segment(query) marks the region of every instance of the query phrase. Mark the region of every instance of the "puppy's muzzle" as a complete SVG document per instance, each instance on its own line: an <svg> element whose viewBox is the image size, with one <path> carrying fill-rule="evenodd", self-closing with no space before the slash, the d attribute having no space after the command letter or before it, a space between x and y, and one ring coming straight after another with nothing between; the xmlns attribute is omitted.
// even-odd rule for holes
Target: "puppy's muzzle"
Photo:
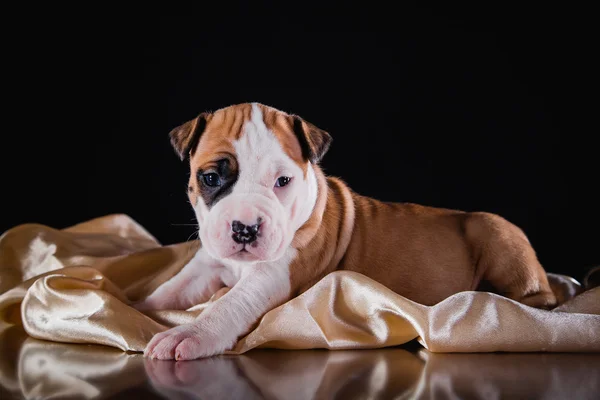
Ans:
<svg viewBox="0 0 600 400"><path fill-rule="evenodd" d="M232 238L236 243L241 244L248 244L253 242L257 239L259 230L260 229L261 219L259 218L256 224L252 225L246 225L239 221L235 220L232 222L231 226L233 234L232 233Z"/></svg>

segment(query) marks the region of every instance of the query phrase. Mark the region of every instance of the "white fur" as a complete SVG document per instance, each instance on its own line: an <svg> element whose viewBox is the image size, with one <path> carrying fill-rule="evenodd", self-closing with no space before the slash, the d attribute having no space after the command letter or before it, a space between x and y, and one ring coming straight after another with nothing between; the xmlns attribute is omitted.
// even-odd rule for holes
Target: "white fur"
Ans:
<svg viewBox="0 0 600 400"><path fill-rule="evenodd" d="M239 279L227 294L214 302L199 315L194 323L176 327L155 335L146 348L144 354L150 358L188 360L220 354L233 347L240 336L248 332L252 326L261 316L289 299L290 292L289 265L296 256L297 250L288 248L283 257L275 262L262 262L252 264L241 270ZM176 297L181 295L179 287L182 282L191 279L189 275L180 273L169 282L168 288L161 292L159 297L154 297L153 301L158 302L160 298ZM206 269L206 264L197 263L203 257L196 257L185 268L189 270L201 271ZM206 282L197 281L185 289L186 293L193 288L206 288ZM222 274L230 274L230 268L224 268L220 270ZM200 250L205 255L206 251Z"/></svg>
<svg viewBox="0 0 600 400"><path fill-rule="evenodd" d="M246 121L241 138L233 143L239 166L239 173L237 181L231 193L209 210L202 198L198 198L195 210L200 226L199 236L208 253L215 258L235 261L243 245L234 242L231 238L231 224L234 219L251 226L261 218L260 239L245 248L250 254L245 261L272 261L280 258L291 243L297 229L308 220L311 214L317 199L317 183L314 171L310 164L305 178L303 171L288 155L283 149L275 134L268 129L264 123L262 113L258 105L254 104L250 122ZM276 181L281 175L293 178L286 187L275 187Z"/></svg>
<svg viewBox="0 0 600 400"><path fill-rule="evenodd" d="M136 305L137 310L170 309L186 309L206 301L219 289L223 286L220 277L222 270L221 264L207 254L207 252L201 249L194 256L182 269L182 270L169 280L160 286L149 296L142 302Z"/></svg>
<svg viewBox="0 0 600 400"><path fill-rule="evenodd" d="M219 354L232 347L240 336L247 332L262 315L290 298L290 264L298 253L291 246L294 234L310 217L317 200L317 182L313 167L309 164L307 174L286 154L276 137L264 124L260 108L254 104L251 120L246 123L240 139L233 143L239 166L239 176L232 192L209 209L200 197L194 207L200 227L200 236L203 246L191 261L177 275L157 289L149 298L137 307L141 309L171 308L189 308L195 302L206 301L212 292L225 285L232 289L204 310L193 324L180 326L156 335L145 349L145 356L162 359L191 359ZM263 221L256 247L247 247L253 258L239 259L234 256L242 246L231 239L231 220L238 220L253 225L259 216ZM280 175L293 178L286 187L274 187Z"/></svg>

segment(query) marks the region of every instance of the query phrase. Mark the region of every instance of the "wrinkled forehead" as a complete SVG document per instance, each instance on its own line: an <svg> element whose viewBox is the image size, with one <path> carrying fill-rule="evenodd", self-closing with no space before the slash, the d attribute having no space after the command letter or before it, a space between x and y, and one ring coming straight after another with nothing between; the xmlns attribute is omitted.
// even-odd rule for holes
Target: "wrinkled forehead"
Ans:
<svg viewBox="0 0 600 400"><path fill-rule="evenodd" d="M284 159L293 161L305 173L308 165L302 155L302 150L293 130L293 119L287 114L264 105L253 103L255 104L243 104L224 108L213 113L198 144L196 151L191 161L192 167L199 168L206 164L213 163L217 157L235 158L239 162L250 158L259 159L267 156L271 159L280 161Z"/></svg>

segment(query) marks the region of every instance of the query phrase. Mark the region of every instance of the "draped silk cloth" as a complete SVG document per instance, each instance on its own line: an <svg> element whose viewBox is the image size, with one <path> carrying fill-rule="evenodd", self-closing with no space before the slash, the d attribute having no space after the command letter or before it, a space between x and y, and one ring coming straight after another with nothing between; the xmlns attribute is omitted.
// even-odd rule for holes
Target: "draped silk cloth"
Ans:
<svg viewBox="0 0 600 400"><path fill-rule="evenodd" d="M199 245L198 240L163 246L139 224L125 215L109 215L60 230L37 224L19 225L0 236L0 332L19 324L30 337L54 342L100 344L131 352L141 352L154 334L191 321L227 289L223 289L207 302L185 310L166 310L141 313L130 306L176 274L193 256ZM370 349L402 345L415 339L430 352L600 352L600 287L583 287L568 277L552 276L564 285L555 286L564 302L552 311L534 309L498 295L484 292L460 292L433 306L425 306L398 295L381 284L355 272L339 271L328 275L303 294L268 312L246 336L241 338L229 354L239 355L255 348L303 349ZM587 275L585 282L597 282L597 270Z"/></svg>

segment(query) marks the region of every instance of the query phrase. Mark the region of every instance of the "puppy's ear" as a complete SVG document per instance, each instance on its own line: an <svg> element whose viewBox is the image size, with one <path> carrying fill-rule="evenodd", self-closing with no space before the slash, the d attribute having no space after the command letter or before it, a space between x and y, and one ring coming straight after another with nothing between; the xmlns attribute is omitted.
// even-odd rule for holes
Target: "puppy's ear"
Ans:
<svg viewBox="0 0 600 400"><path fill-rule="evenodd" d="M193 155L199 142L200 137L204 131L207 123L210 117L210 113L204 112L194 119L187 122L182 125L175 128L169 133L170 141L172 146L182 162L188 155Z"/></svg>
<svg viewBox="0 0 600 400"><path fill-rule="evenodd" d="M302 119L298 116L292 114L293 124L293 131L300 143L300 144L304 158L314 164L317 164L323 157L329 149L332 139L331 135L327 132Z"/></svg>

